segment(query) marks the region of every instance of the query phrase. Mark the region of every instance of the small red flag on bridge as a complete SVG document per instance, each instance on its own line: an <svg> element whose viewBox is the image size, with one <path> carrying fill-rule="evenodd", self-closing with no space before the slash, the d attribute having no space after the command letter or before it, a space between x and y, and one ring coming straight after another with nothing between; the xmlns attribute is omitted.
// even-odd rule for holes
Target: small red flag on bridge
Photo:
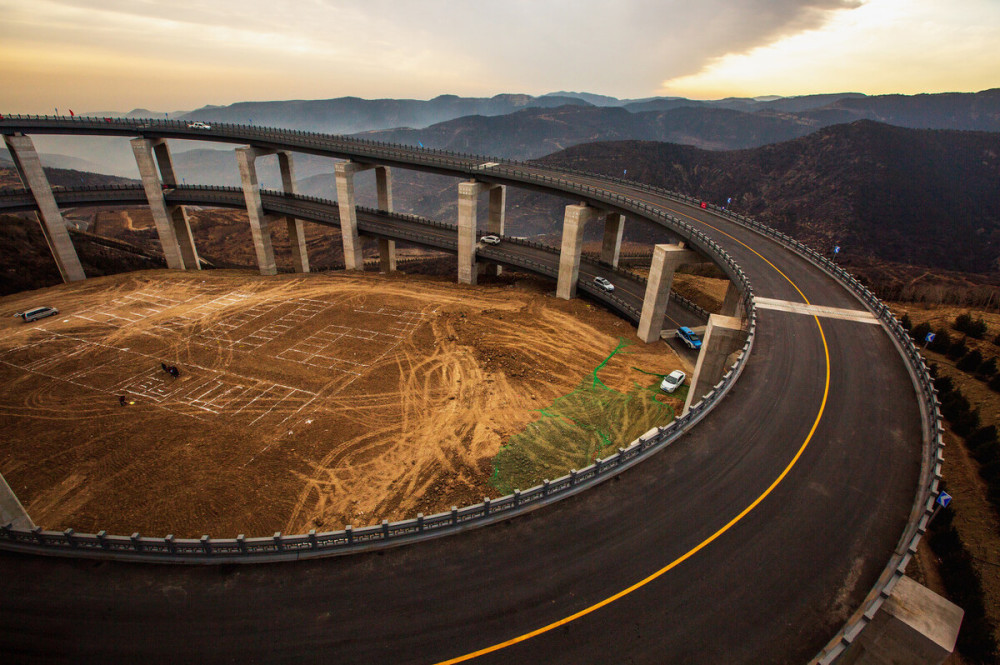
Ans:
<svg viewBox="0 0 1000 665"><path fill-rule="evenodd" d="M71 108L69 111L71 117L74 117L74 113Z"/></svg>

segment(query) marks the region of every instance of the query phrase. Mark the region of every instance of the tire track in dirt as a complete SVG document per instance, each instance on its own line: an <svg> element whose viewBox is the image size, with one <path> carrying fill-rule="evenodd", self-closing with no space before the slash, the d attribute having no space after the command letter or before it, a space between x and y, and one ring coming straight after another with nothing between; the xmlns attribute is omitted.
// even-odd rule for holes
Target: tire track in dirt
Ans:
<svg viewBox="0 0 1000 665"><path fill-rule="evenodd" d="M551 284L526 281L528 290L499 286L468 287L426 277L340 273L259 277L249 271L181 272L153 271L93 279L2 299L13 312L42 303L58 307L61 315L27 326L0 319L0 412L12 434L0 442L0 469L43 527L192 537L331 529L442 511L496 494L489 484L492 458L504 442L540 415L535 411L574 389L631 328L621 320L585 302L557 300L545 295ZM629 385L634 375L625 362L601 372L605 382ZM176 364L183 372L177 381L163 376L159 363ZM678 365L664 344L648 356ZM120 407L115 396L127 391L134 405Z"/></svg>

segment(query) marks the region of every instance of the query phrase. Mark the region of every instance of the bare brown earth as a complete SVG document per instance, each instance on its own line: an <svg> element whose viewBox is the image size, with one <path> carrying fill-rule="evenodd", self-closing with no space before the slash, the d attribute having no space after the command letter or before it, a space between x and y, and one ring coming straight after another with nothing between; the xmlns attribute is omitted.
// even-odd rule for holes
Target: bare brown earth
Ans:
<svg viewBox="0 0 1000 665"><path fill-rule="evenodd" d="M994 627L994 637L1000 641L1000 533L1000 520L988 502L986 485L978 473L978 464L966 448L964 440L952 433L946 424L945 441L946 445L942 473L949 492L954 498L950 508L954 513L954 525L963 543L973 558L973 565L981 580L987 618ZM992 391L982 382L955 368L955 363L945 355L923 350L928 361L937 364L940 374L949 377L974 408L979 408L981 425L1000 425L1000 395ZM985 340L993 339L1000 331L1000 314L954 306L906 303L891 303L892 308L898 317L907 312L914 325L927 321L933 328L949 327L958 315L971 311L974 318L981 316L987 322L989 330ZM943 587L935 571L936 557L923 542L918 553L919 568L927 584L938 593L944 594ZM987 341L970 339L966 340L970 348L979 347L985 356L996 355L996 348ZM962 662L953 657L949 664ZM961 334L951 330L954 339Z"/></svg>
<svg viewBox="0 0 1000 665"><path fill-rule="evenodd" d="M498 494L488 483L492 458L504 442L538 416L535 411L570 391L616 347L619 338L635 339L629 324L583 300L563 301L551 297L551 284L524 279L515 285L466 287L433 277L344 272L260 278L248 271L148 271L109 276L0 298L0 405L0 469L36 523L46 528L185 537L255 535L357 526L436 512ZM653 378L634 369L665 374L681 364L664 343L646 346L633 343L600 373L607 386L621 390ZM39 304L58 307L60 315L27 324L10 315ZM161 370L161 362L180 368L178 379Z"/></svg>

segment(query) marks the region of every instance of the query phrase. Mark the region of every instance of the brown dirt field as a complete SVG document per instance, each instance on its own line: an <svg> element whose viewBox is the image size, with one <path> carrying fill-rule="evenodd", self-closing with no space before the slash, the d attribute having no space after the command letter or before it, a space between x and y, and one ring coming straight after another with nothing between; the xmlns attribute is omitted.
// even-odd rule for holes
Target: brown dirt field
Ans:
<svg viewBox="0 0 1000 665"><path fill-rule="evenodd" d="M1000 520L986 499L988 489L978 473L978 464L966 448L964 440L946 429L945 438L946 446L942 474L953 497L954 525L967 549L974 558L973 564L982 582L986 615L993 626L995 639L1000 640L1000 537ZM902 303L889 303L897 316L908 313L914 325L927 321L933 328L948 326L953 339L961 334L949 328L957 315L967 312L983 317L990 328L985 340L968 340L970 348L979 347L985 356L996 355L996 349L989 342L1000 330L1000 315L964 307ZM981 425L1000 425L1000 396L974 377L955 369L955 362L941 354L923 350L923 354L929 362L937 364L941 375L951 377L955 386L966 396L973 408L980 408ZM938 575L930 570L937 562L933 552L922 543L918 555L920 569L928 579L931 588L943 594Z"/></svg>
<svg viewBox="0 0 1000 665"><path fill-rule="evenodd" d="M634 331L626 322L582 300L562 301L551 297L551 284L527 279L514 286L462 286L434 277L336 272L261 278L248 271L149 271L98 278L0 298L0 416L5 434L0 444L0 469L36 523L46 528L196 537L206 533L219 537L325 530L433 513L497 494L488 484L492 458L508 437L521 431L553 399L569 392L616 347L619 336L634 341ZM637 341L600 373L607 386L623 390L642 379L632 367L665 374L681 364L664 343L644 346ZM9 315L42 304L58 307L60 315L28 324ZM176 380L161 370L161 361L181 369ZM117 396L126 395L131 405L120 407Z"/></svg>

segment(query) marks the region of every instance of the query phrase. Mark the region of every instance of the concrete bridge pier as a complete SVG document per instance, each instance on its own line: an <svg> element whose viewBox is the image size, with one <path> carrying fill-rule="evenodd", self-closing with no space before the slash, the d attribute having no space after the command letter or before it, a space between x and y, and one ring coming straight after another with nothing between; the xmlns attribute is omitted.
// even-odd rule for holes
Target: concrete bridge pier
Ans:
<svg viewBox="0 0 1000 665"><path fill-rule="evenodd" d="M175 218L176 210L166 205L162 185L176 185L175 176L171 160L165 144L160 140L137 138L130 141L144 188L146 196L168 268L179 270L198 267L197 254L186 216L181 211ZM157 143L162 146L157 150Z"/></svg>
<svg viewBox="0 0 1000 665"><path fill-rule="evenodd" d="M490 191L487 227L489 234L502 235L504 231L506 187L472 180L459 183L458 192L458 283L476 284L480 270L476 258L478 219L478 200L483 191ZM494 266L496 275L500 273L499 266Z"/></svg>
<svg viewBox="0 0 1000 665"><path fill-rule="evenodd" d="M691 381L683 413L687 413L693 403L700 400L724 375L728 365L727 361L730 355L742 346L745 336L740 318L712 314L709 319Z"/></svg>
<svg viewBox="0 0 1000 665"><path fill-rule="evenodd" d="M201 265L187 215L185 206L167 206L167 214L171 220L184 263L185 269L201 269ZM153 153L158 167L162 183L169 187L176 186L178 181L167 142L163 138L152 141Z"/></svg>
<svg viewBox="0 0 1000 665"><path fill-rule="evenodd" d="M31 138L23 134L5 135L4 140L9 151L23 186L29 190L39 209L37 219L64 283L86 279L85 274L48 181Z"/></svg>
<svg viewBox="0 0 1000 665"><path fill-rule="evenodd" d="M29 530L35 528L35 525L11 488L2 475L0 473L0 525L12 524L13 528Z"/></svg>
<svg viewBox="0 0 1000 665"><path fill-rule="evenodd" d="M681 245L658 244L654 248L640 320L637 332L638 337L647 344L659 340L668 303L673 278L677 268L684 264L699 263L704 260L696 252L686 249Z"/></svg>
<svg viewBox="0 0 1000 665"><path fill-rule="evenodd" d="M261 154L255 147L247 147L236 148L236 155L243 188L251 231L260 273L264 275L276 275L277 271L269 225L270 219L265 215L262 204L255 162L257 156Z"/></svg>
<svg viewBox="0 0 1000 665"><path fill-rule="evenodd" d="M840 665L895 665L902 663L917 665L942 665L954 651L965 611L958 606L908 577L904 576L898 580L888 597L867 626L836 661Z"/></svg>
<svg viewBox="0 0 1000 665"><path fill-rule="evenodd" d="M502 185L496 185L489 188L489 204L487 222L487 230L488 234L503 236L505 229L505 216L506 186ZM502 267L494 263L490 263L482 267L485 275L499 276L502 272Z"/></svg>
<svg viewBox="0 0 1000 665"><path fill-rule="evenodd" d="M730 281L728 285L720 313L725 316L738 317L742 318L745 314L742 305L742 295L734 282Z"/></svg>
<svg viewBox="0 0 1000 665"><path fill-rule="evenodd" d="M600 260L611 265L618 267L622 239L624 228L624 223L625 215L618 213L608 213L605 217L605 223L603 240Z"/></svg>
<svg viewBox="0 0 1000 665"><path fill-rule="evenodd" d="M286 215L285 219L293 263L293 270L298 273L306 273L310 272L307 247L302 220ZM287 195L294 195L296 192L294 176L294 166L290 151L278 151L277 155L282 182L283 192Z"/></svg>
<svg viewBox="0 0 1000 665"><path fill-rule="evenodd" d="M582 246L583 234L586 223L599 213L596 209L581 202L580 204L568 205L565 209L562 238L560 253L560 261L556 297L567 300L576 296Z"/></svg>
<svg viewBox="0 0 1000 665"><path fill-rule="evenodd" d="M335 164L335 172L345 264L346 270L364 270L363 248L358 231L356 209L357 205L354 187L354 175L359 172L374 168L374 165L345 161ZM387 188L386 192L387 203L389 199ZM388 185L389 179L384 181Z"/></svg>
<svg viewBox="0 0 1000 665"><path fill-rule="evenodd" d="M390 168L385 166L375 166L377 198L377 209L388 212L393 212L392 183L392 176ZM380 271L384 273L396 271L396 249L394 240L379 238L378 243L380 266Z"/></svg>

